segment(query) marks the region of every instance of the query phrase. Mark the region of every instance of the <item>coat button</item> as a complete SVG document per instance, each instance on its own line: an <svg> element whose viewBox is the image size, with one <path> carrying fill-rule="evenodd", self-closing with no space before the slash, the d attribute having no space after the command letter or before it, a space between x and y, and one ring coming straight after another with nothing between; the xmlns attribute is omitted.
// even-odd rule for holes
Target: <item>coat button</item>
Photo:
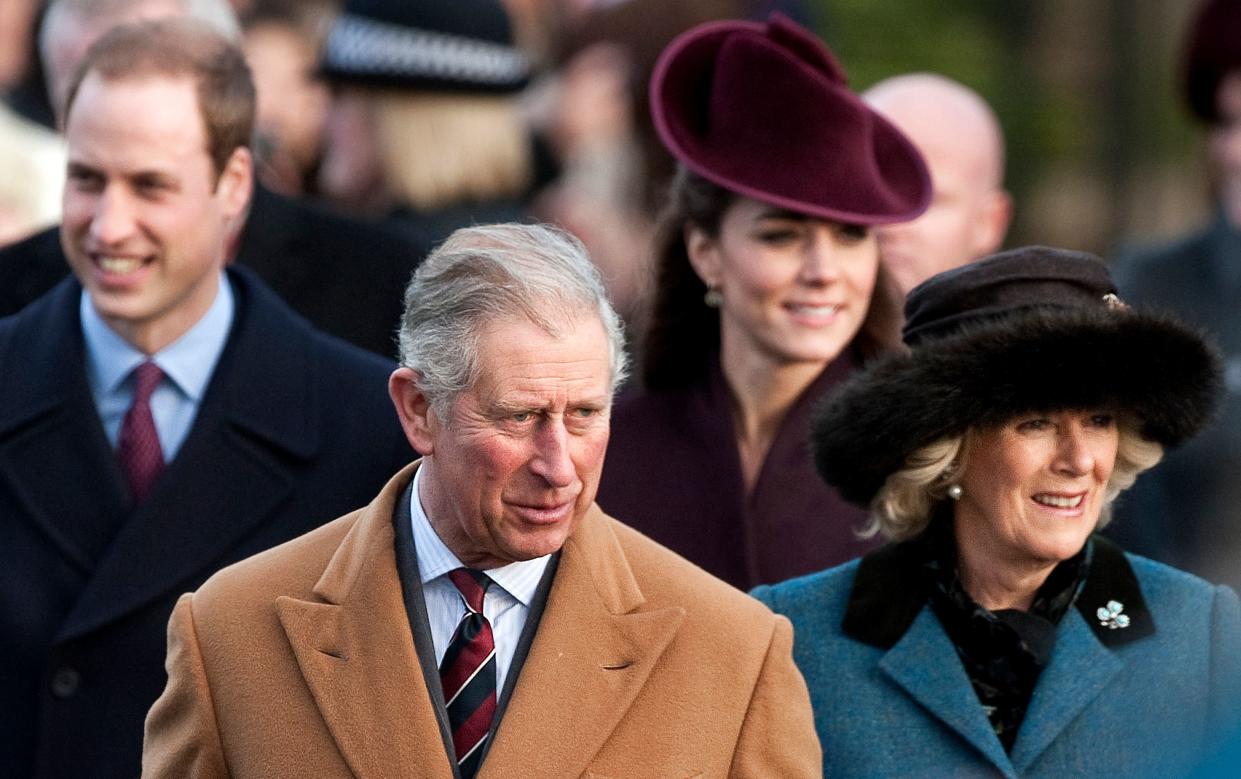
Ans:
<svg viewBox="0 0 1241 779"><path fill-rule="evenodd" d="M54 672L51 681L51 691L54 696L61 699L67 699L73 697L79 689L81 681L81 675L78 671L71 668L60 668Z"/></svg>

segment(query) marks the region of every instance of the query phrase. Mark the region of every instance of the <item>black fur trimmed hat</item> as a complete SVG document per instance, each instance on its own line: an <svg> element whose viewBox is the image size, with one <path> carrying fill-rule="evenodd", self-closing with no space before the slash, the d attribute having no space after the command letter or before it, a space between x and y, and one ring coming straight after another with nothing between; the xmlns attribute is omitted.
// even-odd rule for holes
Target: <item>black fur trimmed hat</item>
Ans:
<svg viewBox="0 0 1241 779"><path fill-rule="evenodd" d="M880 357L825 398L812 423L811 443L819 475L848 501L867 507L890 475L901 468L911 453L938 440L961 434L973 426L1000 423L1022 412L1101 407L1125 409L1139 420L1142 435L1169 448L1195 435L1214 414L1221 384L1220 362L1215 350L1199 333L1170 317L1132 310L1119 300L1105 264L1093 255L1045 247L1027 247L1005 252L932 277L908 293L903 338L912 352Z"/></svg>

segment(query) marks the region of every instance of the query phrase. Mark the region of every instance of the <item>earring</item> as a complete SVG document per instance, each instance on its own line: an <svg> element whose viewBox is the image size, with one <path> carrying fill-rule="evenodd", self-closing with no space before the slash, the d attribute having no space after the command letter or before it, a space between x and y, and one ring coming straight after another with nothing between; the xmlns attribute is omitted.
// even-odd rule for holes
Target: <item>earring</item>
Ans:
<svg viewBox="0 0 1241 779"><path fill-rule="evenodd" d="M946 493L949 498L955 501L959 501L962 497L963 491L962 487L958 484L952 484L947 489Z"/></svg>
<svg viewBox="0 0 1241 779"><path fill-rule="evenodd" d="M703 300L706 306L710 308L720 308L723 301L723 297L718 287L712 286L706 290Z"/></svg>

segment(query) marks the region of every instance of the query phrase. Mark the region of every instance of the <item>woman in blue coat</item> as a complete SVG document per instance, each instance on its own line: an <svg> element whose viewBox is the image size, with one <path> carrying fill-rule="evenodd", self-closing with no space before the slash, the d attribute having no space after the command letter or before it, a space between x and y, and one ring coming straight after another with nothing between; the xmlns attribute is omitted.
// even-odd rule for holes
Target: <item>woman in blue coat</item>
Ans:
<svg viewBox="0 0 1241 779"><path fill-rule="evenodd" d="M1233 591L1122 551L1093 532L1107 522L1111 502L1170 447L1192 436L1211 416L1220 380L1217 357L1197 334L1170 319L1133 311L1118 299L1104 264L1088 254L1036 247L1015 250L936 276L909 293L903 339L912 352L877 360L833 393L816 417L812 437L816 466L826 482L870 513L869 530L891 541L883 548L847 565L754 591L756 596L795 624L795 658L809 685L828 776L1174 776L1186 772L1214 734L1233 723L1241 700L1241 608Z"/></svg>

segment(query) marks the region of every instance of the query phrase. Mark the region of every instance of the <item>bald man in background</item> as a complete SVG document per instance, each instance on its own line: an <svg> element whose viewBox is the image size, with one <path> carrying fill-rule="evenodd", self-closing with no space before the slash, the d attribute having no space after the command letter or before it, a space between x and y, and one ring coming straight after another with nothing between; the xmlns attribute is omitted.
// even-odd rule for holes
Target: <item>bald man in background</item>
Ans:
<svg viewBox="0 0 1241 779"><path fill-rule="evenodd" d="M884 274L880 290L884 298L877 297L868 330L886 345L900 344L903 301L909 290L929 277L995 252L1002 244L1012 216L1012 199L1003 187L1005 149L1001 127L992 109L977 93L957 82L931 72L894 76L875 85L861 95L866 102L908 136L925 158L931 173L934 194L930 208L913 222L883 226L877 230Z"/></svg>

